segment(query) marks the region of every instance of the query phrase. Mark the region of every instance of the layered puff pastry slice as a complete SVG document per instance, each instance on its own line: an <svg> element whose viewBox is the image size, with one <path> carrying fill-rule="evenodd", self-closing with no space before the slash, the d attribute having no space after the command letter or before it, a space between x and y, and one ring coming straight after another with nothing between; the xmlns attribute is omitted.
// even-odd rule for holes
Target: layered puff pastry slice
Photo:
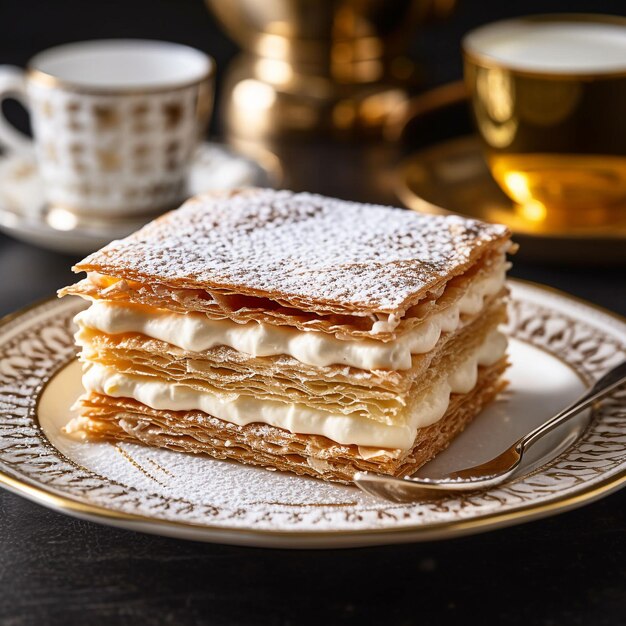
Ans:
<svg viewBox="0 0 626 626"><path fill-rule="evenodd" d="M446 447L503 388L507 338L497 329L506 319L506 254L514 249L508 229L456 216L436 216L288 191L253 189L198 196L121 241L115 241L74 266L87 277L59 293L82 296L92 304L76 316L85 393L79 401L80 414L65 430L95 440L136 442L348 483L355 472L364 470L397 476L410 474Z"/></svg>

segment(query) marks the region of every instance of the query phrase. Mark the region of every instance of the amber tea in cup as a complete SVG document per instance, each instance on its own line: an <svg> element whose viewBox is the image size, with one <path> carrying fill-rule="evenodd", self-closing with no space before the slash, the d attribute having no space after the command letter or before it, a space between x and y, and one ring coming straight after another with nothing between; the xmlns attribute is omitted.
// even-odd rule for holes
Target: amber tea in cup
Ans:
<svg viewBox="0 0 626 626"><path fill-rule="evenodd" d="M493 177L526 217L535 221L551 220L578 225L597 225L626 219L626 18L597 15L544 15L499 22L476 29L465 37L463 43L465 75L477 127L484 144L488 163Z"/></svg>

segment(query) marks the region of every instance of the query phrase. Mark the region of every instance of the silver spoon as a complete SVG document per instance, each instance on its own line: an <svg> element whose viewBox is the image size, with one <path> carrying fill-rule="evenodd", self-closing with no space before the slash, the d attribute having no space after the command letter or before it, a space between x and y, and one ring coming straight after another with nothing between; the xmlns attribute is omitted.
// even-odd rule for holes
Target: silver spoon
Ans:
<svg viewBox="0 0 626 626"><path fill-rule="evenodd" d="M365 472L357 472L354 477L354 481L358 487L369 494L397 502L405 502L436 498L457 491L468 491L489 488L502 483L518 469L526 451L539 440L572 417L607 395L626 380L626 360L602 376L589 390L573 403L543 424L518 440L509 448L496 457L482 464L455 472L446 477L436 479L407 477L397 478Z"/></svg>

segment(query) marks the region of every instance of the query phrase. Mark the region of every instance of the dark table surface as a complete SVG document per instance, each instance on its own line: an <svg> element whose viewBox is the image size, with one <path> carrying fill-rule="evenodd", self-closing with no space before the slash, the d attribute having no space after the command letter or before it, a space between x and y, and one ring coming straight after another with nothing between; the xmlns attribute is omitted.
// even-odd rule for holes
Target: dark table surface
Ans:
<svg viewBox="0 0 626 626"><path fill-rule="evenodd" d="M617 626L626 623L626 490L582 508L543 520L465 538L430 543L337 551L286 551L242 548L186 542L114 529L69 518L0 490L0 626L60 624L274 624L286 625L351 623L400 625L473 623L486 624ZM90 19L78 12L88 4L68 0L62 15L50 8L56 4L26 0L14 4L15 18L0 44L1 62L23 63L35 50L66 40L103 36L145 36L183 41L215 53L221 68L235 50L215 29L199 0L88 3ZM75 259L35 248L0 235L0 315L47 296L74 278L69 268ZM459 76L458 38L469 26L508 14L547 10L600 10L619 13L621 1L591 2L541 2L537 0L503 3L492 1L477 3L461 2L456 18L446 27L437 27L415 44L433 58L431 84ZM626 311L626 288L623 268L574 268L517 263L510 274L562 289L624 315ZM311 190L351 197L362 195L350 182L324 186L325 175L318 172ZM321 164L331 169L324 152ZM149 6L153 20L144 21Z"/></svg>
<svg viewBox="0 0 626 626"><path fill-rule="evenodd" d="M626 569L625 524L626 490L583 508L548 519L481 535L442 542L339 551L310 552L251 549L184 542L109 528L68 518L0 490L0 625L5 626L84 623L95 624L227 624L424 623L451 624L476 618L480 623L562 625L623 625L626 606ZM43 297L72 280L71 265L74 259L0 237L0 313L6 313ZM516 263L512 275L554 286L625 315L626 295L623 269L545 267Z"/></svg>

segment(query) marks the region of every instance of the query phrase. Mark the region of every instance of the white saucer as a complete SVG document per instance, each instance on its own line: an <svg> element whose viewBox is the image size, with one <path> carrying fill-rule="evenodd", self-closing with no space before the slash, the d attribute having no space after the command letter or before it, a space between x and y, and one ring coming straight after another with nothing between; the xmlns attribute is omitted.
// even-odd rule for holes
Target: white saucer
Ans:
<svg viewBox="0 0 626 626"><path fill-rule="evenodd" d="M115 238L121 238L132 232L154 217L150 216L114 222L101 221L97 225L89 226L76 225L75 221L70 219L53 219L52 215L44 215L45 202L42 182L33 156L10 154L0 156L0 231L15 238L40 247L69 254L86 254L99 248ZM189 196L212 190L251 186L272 186L273 181L270 173L257 163L238 154L221 144L212 142L205 142L199 147L192 164L188 182ZM69 213L65 217L73 217Z"/></svg>

